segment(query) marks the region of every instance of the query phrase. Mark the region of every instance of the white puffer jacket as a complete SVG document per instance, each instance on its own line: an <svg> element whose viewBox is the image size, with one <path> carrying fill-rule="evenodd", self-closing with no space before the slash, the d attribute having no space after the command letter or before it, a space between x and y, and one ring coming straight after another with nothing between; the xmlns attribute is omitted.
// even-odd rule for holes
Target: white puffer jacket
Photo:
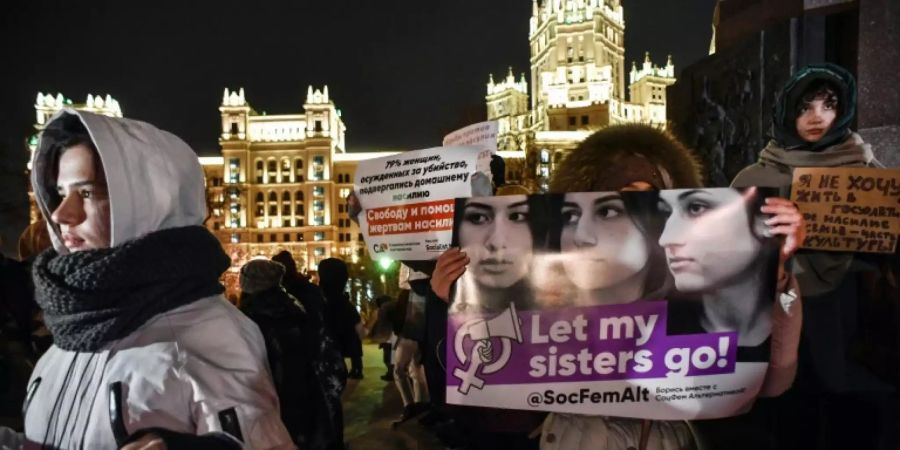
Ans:
<svg viewBox="0 0 900 450"><path fill-rule="evenodd" d="M125 437L139 430L157 427L188 434L225 433L248 449L293 448L292 442L280 419L278 400L267 365L265 345L257 326L219 295L202 299L156 316L129 335L96 352L70 352L54 346L40 359L30 380L25 409L25 447L44 445L60 448L116 449ZM195 154L181 139L145 123L124 119L116 119L64 109L51 120L80 120L88 129L100 155L109 187L111 218L111 247L158 230L202 224L206 214L203 175ZM47 154L52 144L49 137L41 140L33 161L33 183L38 203L46 217L50 217L47 192L53 188L52 163ZM65 253L57 227L50 225L50 234L57 252Z"/></svg>

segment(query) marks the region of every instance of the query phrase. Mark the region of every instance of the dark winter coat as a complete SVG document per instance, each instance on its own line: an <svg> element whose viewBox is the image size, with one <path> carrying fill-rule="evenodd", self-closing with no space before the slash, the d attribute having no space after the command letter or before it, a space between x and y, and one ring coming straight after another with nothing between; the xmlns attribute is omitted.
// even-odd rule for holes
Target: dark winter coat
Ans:
<svg viewBox="0 0 900 450"><path fill-rule="evenodd" d="M326 290L325 295L327 304L325 318L327 325L337 342L342 354L346 358L362 357L362 342L358 332L357 333L356 325L361 322L361 317L355 306L351 303L348 295L343 292L327 292Z"/></svg>
<svg viewBox="0 0 900 450"><path fill-rule="evenodd" d="M329 258L322 261L319 265L319 273L320 285L326 300L326 309L325 316L326 326L330 329L338 343L344 358L354 358L362 356L362 342L356 327L361 321L361 317L355 306L351 302L349 296L344 292L349 278L348 269L344 262L335 258Z"/></svg>
<svg viewBox="0 0 900 450"><path fill-rule="evenodd" d="M279 285L265 291L244 296L241 303L241 310L258 325L264 337L270 366L279 396L283 421L297 443L314 448L323 448L333 443L338 435L339 421L335 414L339 414L341 389L345 376L343 364L331 338L325 335L321 320L306 310L298 300L286 292Z"/></svg>

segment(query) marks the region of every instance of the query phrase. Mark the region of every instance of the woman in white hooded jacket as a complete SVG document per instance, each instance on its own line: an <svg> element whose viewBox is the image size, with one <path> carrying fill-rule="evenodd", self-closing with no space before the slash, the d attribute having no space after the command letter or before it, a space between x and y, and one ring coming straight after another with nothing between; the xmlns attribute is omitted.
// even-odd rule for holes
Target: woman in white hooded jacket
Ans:
<svg viewBox="0 0 900 450"><path fill-rule="evenodd" d="M38 299L55 343L40 360L32 374L24 406L25 430L11 446L98 449L123 447L160 448L293 448L292 441L280 419L278 401L269 372L263 340L257 327L224 299L218 278L230 263L216 238L202 226L206 213L203 175L194 152L176 136L141 122L64 109L53 118L43 133L33 160L33 187L38 205L48 221L53 247L36 258L33 275Z"/></svg>

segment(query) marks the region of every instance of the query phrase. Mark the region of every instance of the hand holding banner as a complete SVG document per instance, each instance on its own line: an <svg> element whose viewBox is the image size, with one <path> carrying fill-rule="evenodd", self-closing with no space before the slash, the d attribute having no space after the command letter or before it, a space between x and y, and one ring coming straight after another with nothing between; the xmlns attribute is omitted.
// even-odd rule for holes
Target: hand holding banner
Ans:
<svg viewBox="0 0 900 450"><path fill-rule="evenodd" d="M778 258L778 240L750 225L763 222L767 216L760 211L767 193L760 189L737 190L724 188L626 192L598 192L457 199L453 240L470 259L467 269L456 282L449 311L446 364L448 404L669 420L724 417L744 412L755 398L767 373Z"/></svg>

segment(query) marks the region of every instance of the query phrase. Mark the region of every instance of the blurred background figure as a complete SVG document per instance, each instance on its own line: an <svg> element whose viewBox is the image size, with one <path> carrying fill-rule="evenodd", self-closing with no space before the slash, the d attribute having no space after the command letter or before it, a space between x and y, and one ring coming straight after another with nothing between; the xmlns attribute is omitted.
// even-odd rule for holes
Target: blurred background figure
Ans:
<svg viewBox="0 0 900 450"><path fill-rule="evenodd" d="M341 409L340 399L342 379L339 375L341 371L327 370L328 366L343 365L336 351L329 359L329 346L322 343L331 341L323 333L320 321L302 303L283 288L282 284L285 268L280 263L263 259L250 261L242 267L240 276L241 296L241 310L259 326L265 340L268 359L280 402L282 419L299 449L316 449L339 448L342 443L342 415L333 413L335 408Z"/></svg>
<svg viewBox="0 0 900 450"><path fill-rule="evenodd" d="M320 262L318 266L319 286L323 291L326 301L325 318L326 326L335 338L344 357L351 360L348 377L352 379L359 379L363 378L361 327L361 317L355 305L350 302L349 295L345 292L349 276L347 265L341 259L329 258Z"/></svg>
<svg viewBox="0 0 900 450"><path fill-rule="evenodd" d="M387 372L380 378L385 381L393 381L393 364L392 360L393 346L396 341L396 336L393 332L390 319L390 315L396 307L397 302L389 296L383 295L375 298L375 303L377 308L375 321L370 330L368 337L378 344L380 350L382 350L382 359Z"/></svg>

